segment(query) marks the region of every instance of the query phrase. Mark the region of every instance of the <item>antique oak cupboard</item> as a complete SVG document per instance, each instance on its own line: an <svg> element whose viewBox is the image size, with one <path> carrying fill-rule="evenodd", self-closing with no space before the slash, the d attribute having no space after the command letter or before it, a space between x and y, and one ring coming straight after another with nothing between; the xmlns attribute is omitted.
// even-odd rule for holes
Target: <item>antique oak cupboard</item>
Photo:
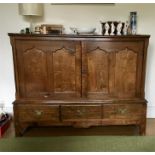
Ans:
<svg viewBox="0 0 155 155"><path fill-rule="evenodd" d="M9 34L13 51L16 91L16 99L13 104L14 108L15 128L16 136L21 136L29 126L69 126L81 128L87 128L93 126L118 125L137 125L139 128L139 132L142 136L145 134L146 122L146 103L144 90L145 80L145 71L147 50L149 39L149 35L116 36L94 36L62 35L58 36L46 35L33 35L13 34Z"/></svg>

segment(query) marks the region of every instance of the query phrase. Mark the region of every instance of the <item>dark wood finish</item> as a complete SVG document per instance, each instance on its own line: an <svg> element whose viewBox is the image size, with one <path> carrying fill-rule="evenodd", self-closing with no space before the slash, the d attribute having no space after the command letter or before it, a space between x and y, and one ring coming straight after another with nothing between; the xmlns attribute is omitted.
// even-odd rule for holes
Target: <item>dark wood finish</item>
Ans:
<svg viewBox="0 0 155 155"><path fill-rule="evenodd" d="M29 126L71 126L81 128L87 128L93 126L118 125L135 125L139 126L139 132L142 136L145 134L146 122L146 102L144 94L145 77L146 59L149 36L147 35L119 36L81 36L63 35L59 36L47 35L35 35L9 34L13 51L16 88L16 100L14 104L15 124L16 136L21 136Z"/></svg>

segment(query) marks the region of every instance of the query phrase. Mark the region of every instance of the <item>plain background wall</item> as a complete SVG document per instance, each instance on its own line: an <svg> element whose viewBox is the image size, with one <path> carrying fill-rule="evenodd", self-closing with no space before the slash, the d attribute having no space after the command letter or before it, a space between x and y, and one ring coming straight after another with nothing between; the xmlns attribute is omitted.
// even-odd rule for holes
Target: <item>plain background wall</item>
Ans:
<svg viewBox="0 0 155 155"><path fill-rule="evenodd" d="M58 5L44 4L44 16L35 20L35 24L63 24L65 28L66 33L70 33L70 27L96 27L99 34L101 30L100 20L105 21L115 20L116 21L125 21L129 19L129 11L137 11L138 15L138 34L150 34L151 36L149 44L146 75L145 96L148 101L148 112L147 117L155 117L155 94L154 96L155 88L155 73L154 69L155 63L155 21L153 16L155 13L155 4L129 4L99 5ZM12 103L15 98L15 90L14 81L13 66L12 51L9 39L7 35L8 31L13 33L18 32L22 29L29 26L28 19L19 15L18 10L18 4L0 4L0 65L0 104L1 102L5 103L5 109L10 112L12 112Z"/></svg>

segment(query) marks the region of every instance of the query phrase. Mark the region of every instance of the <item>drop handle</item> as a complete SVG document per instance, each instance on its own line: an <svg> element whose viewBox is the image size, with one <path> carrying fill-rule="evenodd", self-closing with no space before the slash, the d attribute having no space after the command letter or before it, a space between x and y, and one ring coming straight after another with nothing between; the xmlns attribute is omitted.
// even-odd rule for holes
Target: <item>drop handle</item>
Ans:
<svg viewBox="0 0 155 155"><path fill-rule="evenodd" d="M83 109L79 110L81 109L78 109L77 112L79 115L83 115L85 112L85 110Z"/></svg>
<svg viewBox="0 0 155 155"><path fill-rule="evenodd" d="M124 109L117 109L117 113L120 114L126 114L128 111L126 108Z"/></svg>
<svg viewBox="0 0 155 155"><path fill-rule="evenodd" d="M35 110L35 115L37 116L41 116L43 113L43 111L37 110Z"/></svg>
<svg viewBox="0 0 155 155"><path fill-rule="evenodd" d="M45 94L44 97L44 98L48 98L49 96L49 94Z"/></svg>

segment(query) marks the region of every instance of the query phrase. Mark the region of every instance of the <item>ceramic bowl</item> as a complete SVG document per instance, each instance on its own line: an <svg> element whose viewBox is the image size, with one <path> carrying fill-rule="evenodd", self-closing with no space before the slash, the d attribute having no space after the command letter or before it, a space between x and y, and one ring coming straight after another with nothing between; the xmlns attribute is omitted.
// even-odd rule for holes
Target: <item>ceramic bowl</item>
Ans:
<svg viewBox="0 0 155 155"><path fill-rule="evenodd" d="M83 27L85 28L75 28L71 27L70 29L74 32L72 33L79 34L94 34L96 29L97 28L93 28L89 27L91 28L85 27L87 28Z"/></svg>

